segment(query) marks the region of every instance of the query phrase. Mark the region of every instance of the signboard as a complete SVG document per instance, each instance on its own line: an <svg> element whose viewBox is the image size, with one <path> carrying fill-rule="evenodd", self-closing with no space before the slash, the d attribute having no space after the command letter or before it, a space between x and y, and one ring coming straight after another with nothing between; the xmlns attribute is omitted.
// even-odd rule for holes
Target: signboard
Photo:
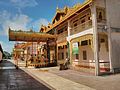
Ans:
<svg viewBox="0 0 120 90"><path fill-rule="evenodd" d="M72 53L75 54L79 54L78 42L76 42L72 44Z"/></svg>

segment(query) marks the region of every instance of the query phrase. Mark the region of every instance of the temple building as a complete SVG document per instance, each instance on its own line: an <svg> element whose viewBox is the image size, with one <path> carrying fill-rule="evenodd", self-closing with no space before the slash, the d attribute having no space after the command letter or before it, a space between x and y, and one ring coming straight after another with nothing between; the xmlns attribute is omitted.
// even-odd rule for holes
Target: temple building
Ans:
<svg viewBox="0 0 120 90"><path fill-rule="evenodd" d="M49 33L49 34L58 35L56 43L57 44L53 43L57 48L57 58L58 64L63 63L66 58L66 57L70 58L70 61L73 68L78 70L82 70L86 72L96 73L94 74L96 75L100 75L100 72L105 72L109 71L113 72L115 71L119 71L120 67L120 54L119 56L120 50L120 21L119 23L120 17L120 10L119 0L87 0L82 4L77 4L72 7L68 7L66 6L62 9L56 8L56 13L52 21L52 23L47 26L42 26L40 30L40 32ZM54 59L54 57L56 53L52 51L54 51L55 47L50 47L50 54L53 58L50 59ZM52 40L51 43L52 45Z"/></svg>

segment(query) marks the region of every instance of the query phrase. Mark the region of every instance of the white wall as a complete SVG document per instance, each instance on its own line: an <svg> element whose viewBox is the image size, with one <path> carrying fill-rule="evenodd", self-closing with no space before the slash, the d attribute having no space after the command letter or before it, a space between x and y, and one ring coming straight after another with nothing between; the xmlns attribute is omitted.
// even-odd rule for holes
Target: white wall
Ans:
<svg viewBox="0 0 120 90"><path fill-rule="evenodd" d="M103 7L105 7L105 0L95 0L96 4L96 6Z"/></svg>
<svg viewBox="0 0 120 90"><path fill-rule="evenodd" d="M106 13L107 25L109 26L110 24L110 27L119 28L120 28L120 0L94 0L96 1L96 5L101 7L105 7L106 9ZM113 68L120 68L120 33L112 33L111 38L112 36L112 64ZM101 60L104 56L105 52L103 51L102 51L100 56Z"/></svg>
<svg viewBox="0 0 120 90"><path fill-rule="evenodd" d="M84 66L89 65L87 66L91 65L89 66L94 66L94 59L93 61L94 57L92 56L94 56L93 51L91 47L92 46L80 46L79 49L79 64L82 65L86 65ZM87 60L83 60L83 51L86 51L87 53ZM93 62L93 63L89 63L89 62Z"/></svg>
<svg viewBox="0 0 120 90"><path fill-rule="evenodd" d="M106 5L107 11L107 16L109 20L110 18L111 27L113 27L120 28L120 0L105 0L107 1Z"/></svg>
<svg viewBox="0 0 120 90"><path fill-rule="evenodd" d="M78 64L88 66L95 66L94 55L93 51L91 47L92 46L80 46L79 49L79 58L78 63L76 62L73 64ZM109 55L105 45L105 43L101 43L101 45L99 55L99 60L102 62L108 62L109 60L109 56L107 55ZM83 51L86 51L87 53L87 60L83 60ZM100 65L101 68L108 67L109 67L109 64L107 63L108 64L102 63ZM75 58L75 55L72 55L72 59L74 62Z"/></svg>
<svg viewBox="0 0 120 90"><path fill-rule="evenodd" d="M107 8L106 9L106 14L107 20L108 22L108 18L110 23L111 23L111 27L113 27L120 28L120 0L94 0L96 4L96 6L101 7Z"/></svg>
<svg viewBox="0 0 120 90"><path fill-rule="evenodd" d="M101 43L100 51L99 54L99 58L100 62L109 62L109 54L106 48L105 43ZM100 63L100 67L105 68L103 67L108 67L109 69L109 63Z"/></svg>
<svg viewBox="0 0 120 90"><path fill-rule="evenodd" d="M120 33L112 33L111 38L112 36L112 64L113 68L120 68Z"/></svg>

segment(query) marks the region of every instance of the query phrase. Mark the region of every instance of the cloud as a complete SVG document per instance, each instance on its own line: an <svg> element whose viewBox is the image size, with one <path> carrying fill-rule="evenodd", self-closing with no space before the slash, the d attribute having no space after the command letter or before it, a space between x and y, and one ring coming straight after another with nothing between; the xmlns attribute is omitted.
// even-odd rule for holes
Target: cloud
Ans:
<svg viewBox="0 0 120 90"><path fill-rule="evenodd" d="M36 21L32 23L33 29L38 30L39 30L41 25L46 25L47 26L49 22L48 21L48 20L44 18L41 18Z"/></svg>
<svg viewBox="0 0 120 90"><path fill-rule="evenodd" d="M3 29L5 30L9 29L7 28L10 27L15 30L27 30L27 25L31 20L27 15L21 14L19 15L15 15L13 18L6 21L3 26Z"/></svg>
<svg viewBox="0 0 120 90"><path fill-rule="evenodd" d="M8 43L1 41L0 42L0 43L2 46L3 51L7 51L7 52L11 53L14 45L14 43L10 42L6 42Z"/></svg>
<svg viewBox="0 0 120 90"><path fill-rule="evenodd" d="M8 35L8 29L9 27L14 30L20 30L27 31L31 29L29 28L31 28L36 31L38 32L40 28L41 25L48 25L48 20L44 18L40 18L36 20L35 20L27 15L23 14L19 14L13 15L10 13L4 10L5 11L0 12L0 19L1 17L0 22L0 27L1 31L0 29L0 35Z"/></svg>
<svg viewBox="0 0 120 90"><path fill-rule="evenodd" d="M30 22L31 22L31 18L29 16L22 14L17 15L19 14L17 14L14 16L10 13L6 11L2 11L4 12L0 12L0 19L1 17L0 22L0 28L3 30L0 31L0 35L8 35L8 29L9 27L15 30L26 30L24 31L28 30L28 27L27 27Z"/></svg>
<svg viewBox="0 0 120 90"><path fill-rule="evenodd" d="M3 37L8 38L8 29L9 27L14 30L21 30L25 31L30 30L31 27L34 27L32 28L33 30L38 32L41 25L44 24L42 25L46 25L48 24L48 20L44 19L45 18L40 18L36 20L35 20L27 15L23 14L15 14L15 15L5 10L3 11L1 11L0 14L0 19L1 17L0 22L0 38L2 38L0 41L0 42L2 45L4 50L11 52L13 47L14 42L13 44L13 42L5 41L3 38ZM4 41L1 40L3 39Z"/></svg>
<svg viewBox="0 0 120 90"><path fill-rule="evenodd" d="M10 0L16 7L21 8L29 7L33 7L39 4L35 1L37 0Z"/></svg>

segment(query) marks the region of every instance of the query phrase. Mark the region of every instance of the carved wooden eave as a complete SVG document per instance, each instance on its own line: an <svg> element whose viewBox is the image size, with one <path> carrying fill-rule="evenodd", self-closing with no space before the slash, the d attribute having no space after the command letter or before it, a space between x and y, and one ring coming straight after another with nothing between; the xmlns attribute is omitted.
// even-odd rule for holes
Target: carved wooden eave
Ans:
<svg viewBox="0 0 120 90"><path fill-rule="evenodd" d="M45 42L50 39L55 39L58 37L55 35L53 35L45 33L34 32L26 31L16 31L9 29L9 41L19 41L32 42Z"/></svg>

